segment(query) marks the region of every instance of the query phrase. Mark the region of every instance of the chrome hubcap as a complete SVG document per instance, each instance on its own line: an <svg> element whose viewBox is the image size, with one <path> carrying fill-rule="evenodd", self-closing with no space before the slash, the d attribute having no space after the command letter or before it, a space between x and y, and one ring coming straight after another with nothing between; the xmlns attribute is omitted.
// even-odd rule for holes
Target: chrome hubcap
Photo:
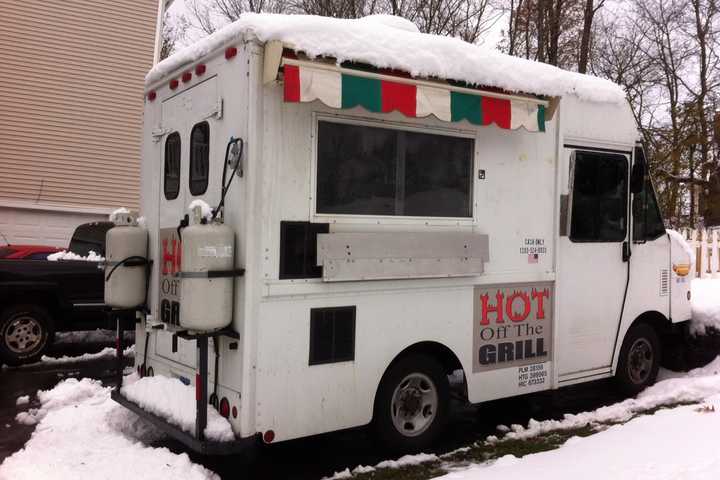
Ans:
<svg viewBox="0 0 720 480"><path fill-rule="evenodd" d="M628 371L629 376L633 383L638 384L644 384L648 379L652 369L654 357L653 349L648 340L644 338L639 338L632 345L629 352Z"/></svg>
<svg viewBox="0 0 720 480"><path fill-rule="evenodd" d="M31 351L37 347L40 343L42 338L42 328L38 321L32 317L25 315L20 315L12 320L6 329L4 335L4 340L7 347L14 353L23 354Z"/></svg>
<svg viewBox="0 0 720 480"><path fill-rule="evenodd" d="M399 384L394 391L391 402L391 410L393 425L402 435L409 437L415 437L427 430L432 423L437 413L438 403L438 395L436 387L429 377L421 373L413 373L406 376Z"/></svg>

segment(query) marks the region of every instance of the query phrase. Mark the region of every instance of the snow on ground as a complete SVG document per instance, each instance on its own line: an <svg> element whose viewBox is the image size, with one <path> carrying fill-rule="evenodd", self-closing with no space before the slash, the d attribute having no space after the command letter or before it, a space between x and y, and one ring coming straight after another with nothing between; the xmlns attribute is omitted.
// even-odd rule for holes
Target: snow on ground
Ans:
<svg viewBox="0 0 720 480"><path fill-rule="evenodd" d="M720 470L720 457L718 450L717 433L720 428L720 408L720 394L707 397L704 406L692 405L660 410L652 415L639 416L624 424L612 426L605 430L584 438L573 437L558 449L518 458L509 454L492 463L476 465L468 469L452 472L440 478L448 480L506 480L535 478L559 480L580 478L584 480L629 479L649 479L658 480L683 479L704 480L716 479Z"/></svg>
<svg viewBox="0 0 720 480"><path fill-rule="evenodd" d="M120 392L144 409L166 419L171 423L178 426L183 430L193 435L195 434L196 401L195 388L184 384L178 379L159 375L140 379L133 377L127 377ZM204 434L207 439L220 441L231 441L235 438L228 420L224 418L214 408L207 406L207 424Z"/></svg>
<svg viewBox="0 0 720 480"><path fill-rule="evenodd" d="M704 335L708 327L712 327L720 332L720 279L714 279L696 279L692 281L691 288L692 312L691 333L698 335Z"/></svg>
<svg viewBox="0 0 720 480"><path fill-rule="evenodd" d="M88 256L82 256L78 254L68 251L64 250L59 252L51 254L47 256L47 260L51 261L66 260L71 260L86 261L97 262L104 261L105 258L93 251L89 251Z"/></svg>
<svg viewBox="0 0 720 480"><path fill-rule="evenodd" d="M512 91L554 96L574 95L589 101L625 103L625 93L620 86L605 79L562 70L553 66L503 54L497 50L468 43L457 38L419 33L408 28L407 22L372 16L358 19L343 19L305 15L289 15L245 13L236 21L157 64L146 76L146 85L151 85L180 68L193 62L233 41L253 40L261 42L280 41L287 47L306 53L310 57L333 57L340 65L344 60L369 64L379 68L395 69L410 73L413 77L448 79Z"/></svg>
<svg viewBox="0 0 720 480"><path fill-rule="evenodd" d="M0 466L0 480L70 480L85 479L123 480L130 478L140 478L144 480L164 480L172 478L187 480L220 480L217 475L201 466L191 462L187 454L175 454L164 448L154 448L144 445L162 438L159 433L134 414L111 400L109 387L103 387L99 381L88 379L66 379L49 391L38 391L37 397L41 405L39 409L32 409L25 414L39 424L23 449L6 458Z"/></svg>
<svg viewBox="0 0 720 480"><path fill-rule="evenodd" d="M48 365L69 363L96 360L102 358L112 358L116 356L116 349L113 347L105 347L100 352L92 353L87 353L77 356L69 356L65 355L58 357L42 356L41 358L40 363ZM123 356L129 356L134 355L136 346L132 345L123 350Z"/></svg>
<svg viewBox="0 0 720 480"><path fill-rule="evenodd" d="M394 461L385 461L373 466L360 466L335 473L333 480L351 478L380 469L396 468L427 463L450 472L441 478L449 480L505 480L533 478L560 480L581 478L585 480L686 479L715 479L720 468L720 451L717 446L717 433L720 429L720 356L705 367L682 373L663 370L658 383L642 392L636 399L630 399L592 411L578 414L567 414L562 420L536 421L531 419L527 426L498 426L498 431L506 434L500 439L493 435L486 438L485 445L494 446L508 440L528 440L547 434L584 428L589 426L601 428L599 432L584 438L572 437L558 449L517 458L510 454L491 461L477 464L453 463L453 454L473 449L468 446L440 456L424 454L406 456ZM645 415L662 406L670 407Z"/></svg>

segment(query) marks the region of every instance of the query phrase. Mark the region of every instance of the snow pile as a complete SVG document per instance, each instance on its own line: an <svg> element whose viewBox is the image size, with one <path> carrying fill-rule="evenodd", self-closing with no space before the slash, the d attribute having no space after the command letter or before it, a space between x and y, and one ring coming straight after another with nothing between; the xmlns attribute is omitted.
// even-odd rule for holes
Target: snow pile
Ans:
<svg viewBox="0 0 720 480"><path fill-rule="evenodd" d="M98 262L103 261L106 259L92 250L90 250L88 256L82 256L69 251L64 250L59 252L54 253L47 256L47 260L51 261L66 260L72 260L87 261Z"/></svg>
<svg viewBox="0 0 720 480"><path fill-rule="evenodd" d="M698 402L715 395L720 395L720 356L704 367L693 370L682 376L662 380L642 392L638 397L600 408L594 411L575 414L566 414L562 420L550 420L542 421L530 420L527 427L516 425L511 426L511 431L505 435L502 439L527 439L553 431L574 429L596 424L607 423L625 422L639 413L665 405L684 403Z"/></svg>
<svg viewBox="0 0 720 480"><path fill-rule="evenodd" d="M196 207L199 207L201 211L201 217L209 221L212 219L212 209L209 204L204 201L200 199L194 199L188 206L188 211L192 219L192 216Z"/></svg>
<svg viewBox="0 0 720 480"><path fill-rule="evenodd" d="M113 347L105 347L100 352L92 353L87 353L77 356L69 356L65 355L58 357L42 356L39 363L47 365L54 365L79 362L96 360L104 358L114 358L116 355L116 349ZM123 356L132 356L135 352L135 346L132 345L123 350Z"/></svg>
<svg viewBox="0 0 720 480"><path fill-rule="evenodd" d="M691 286L692 320L690 324L690 330L693 335L703 335L707 333L707 329L711 327L720 332L720 279L693 279Z"/></svg>
<svg viewBox="0 0 720 480"><path fill-rule="evenodd" d="M148 411L162 417L190 434L195 435L196 405L195 388L184 384L178 379L158 375L153 377L147 377L134 381L126 381L121 390L122 394ZM204 434L207 439L219 441L231 441L235 439L230 423L213 408L208 405L207 424Z"/></svg>
<svg viewBox="0 0 720 480"><path fill-rule="evenodd" d="M347 468L339 472L335 472L333 476L324 478L323 480L339 480L353 478L355 475L371 473L378 469L399 469L405 467L423 464L424 463L439 461L441 458L434 454L419 453L412 455L405 455L396 460L386 460L381 462L374 466L369 466L359 465L351 470Z"/></svg>
<svg viewBox="0 0 720 480"><path fill-rule="evenodd" d="M145 480L165 480L169 478L188 480L220 480L217 475L201 466L191 462L187 454L176 455L165 448L150 448L139 442L156 442L160 437L159 433L132 413L111 400L109 387L103 387L99 381L88 379L66 379L51 390L37 392L41 407L30 414L39 423L32 436L23 449L6 458L0 466L0 480L71 480L97 478L108 480L124 480L128 478L141 478Z"/></svg>
<svg viewBox="0 0 720 480"><path fill-rule="evenodd" d="M703 405L691 405L661 410L651 415L640 416L624 424L611 426L605 430L585 438L573 437L558 449L518 458L508 454L494 462L476 465L464 470L455 471L439 478L450 480L522 480L530 478L601 480L612 479L623 480L647 479L660 480L682 479L705 480L716 479L720 469L720 457L717 446L717 433L720 428L720 394L707 397Z"/></svg>
<svg viewBox="0 0 720 480"><path fill-rule="evenodd" d="M124 207L122 207L113 211L109 216L109 221L115 223L119 215L125 215L130 213L130 210Z"/></svg>
<svg viewBox="0 0 720 480"><path fill-rule="evenodd" d="M621 103L625 101L625 93L619 85L596 77L562 70L550 65L507 55L494 49L471 44L457 38L419 33L410 28L407 21L373 17L362 19L341 19L316 16L245 13L235 22L157 64L146 76L146 85L151 85L184 66L192 63L233 41L257 41L261 43L278 40L288 47L311 57L334 57L338 64L347 61L365 63L378 67L404 71L417 78L435 78L462 81L475 85L499 88L508 91L554 96L575 95L584 100L603 102Z"/></svg>
<svg viewBox="0 0 720 480"><path fill-rule="evenodd" d="M21 396L16 399L16 406L20 406L25 405L29 403L30 399L29 395L23 395L25 396Z"/></svg>

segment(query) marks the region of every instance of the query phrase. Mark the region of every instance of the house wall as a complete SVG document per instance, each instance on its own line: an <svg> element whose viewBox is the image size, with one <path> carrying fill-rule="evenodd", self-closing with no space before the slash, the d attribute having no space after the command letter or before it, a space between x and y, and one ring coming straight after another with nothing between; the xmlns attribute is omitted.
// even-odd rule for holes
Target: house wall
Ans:
<svg viewBox="0 0 720 480"><path fill-rule="evenodd" d="M138 208L140 151L144 75L152 65L157 11L157 2L145 0L96 1L92 0L30 0L24 1L0 0L3 19L0 31L0 124L0 203L0 227L11 242L40 242L65 243L70 235L41 231L49 218L56 224L64 214L68 225L61 230L69 233L78 223L94 220L119 206Z"/></svg>

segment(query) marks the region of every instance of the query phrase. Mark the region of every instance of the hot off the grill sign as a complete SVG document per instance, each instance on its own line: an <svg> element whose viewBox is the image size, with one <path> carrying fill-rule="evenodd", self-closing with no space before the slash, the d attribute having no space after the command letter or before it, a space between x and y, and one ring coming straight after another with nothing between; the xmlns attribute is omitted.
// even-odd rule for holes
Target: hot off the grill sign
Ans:
<svg viewBox="0 0 720 480"><path fill-rule="evenodd" d="M514 366L520 366L544 362L551 359L553 312L553 292L551 284L524 284L500 288L486 287L476 287L474 293L473 372L479 372Z"/></svg>

